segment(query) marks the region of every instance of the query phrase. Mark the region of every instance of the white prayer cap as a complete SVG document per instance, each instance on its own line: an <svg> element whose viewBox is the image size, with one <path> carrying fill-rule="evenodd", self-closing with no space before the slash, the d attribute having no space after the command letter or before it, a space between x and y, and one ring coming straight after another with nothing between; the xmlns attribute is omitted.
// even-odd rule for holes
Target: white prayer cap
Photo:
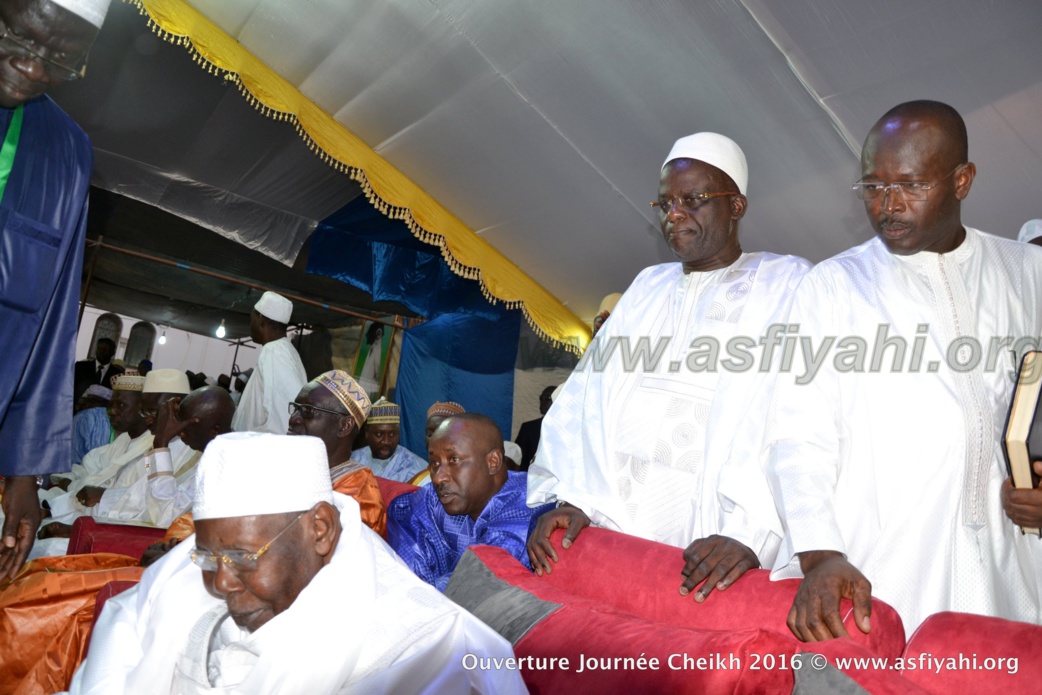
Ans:
<svg viewBox="0 0 1042 695"><path fill-rule="evenodd" d="M522 461L523 454L520 446L514 442L505 440L503 444L505 456L520 465Z"/></svg>
<svg viewBox="0 0 1042 695"><path fill-rule="evenodd" d="M1026 222L1022 227L1019 233L1018 240L1021 242L1028 243L1037 238L1042 236L1042 219L1034 219Z"/></svg>
<svg viewBox="0 0 1042 695"><path fill-rule="evenodd" d="M740 147L728 137L713 132L700 132L678 139L663 163L663 168L672 160L682 158L696 159L711 165L729 175L743 195L747 192L748 170L746 158Z"/></svg>
<svg viewBox="0 0 1042 695"><path fill-rule="evenodd" d="M255 305L254 308L260 314L278 323L287 324L292 314L293 308L292 302L284 297L274 292L266 291Z"/></svg>
<svg viewBox="0 0 1042 695"><path fill-rule="evenodd" d="M54 4L61 7L82 18L100 29L104 21L110 4L110 0L49 0Z"/></svg>
<svg viewBox="0 0 1042 695"><path fill-rule="evenodd" d="M112 390L103 386L98 384L93 385L89 386L84 395L87 396L99 398L107 401L112 399Z"/></svg>
<svg viewBox="0 0 1042 695"><path fill-rule="evenodd" d="M214 438L205 449L196 472L196 488L192 513L195 520L252 516L305 511L322 501L332 502L332 491L326 447L322 440L311 436L293 436L254 432L233 432Z"/></svg>
<svg viewBox="0 0 1042 695"><path fill-rule="evenodd" d="M191 390L186 373L175 369L157 369L149 371L144 378L143 393L170 393L187 395Z"/></svg>

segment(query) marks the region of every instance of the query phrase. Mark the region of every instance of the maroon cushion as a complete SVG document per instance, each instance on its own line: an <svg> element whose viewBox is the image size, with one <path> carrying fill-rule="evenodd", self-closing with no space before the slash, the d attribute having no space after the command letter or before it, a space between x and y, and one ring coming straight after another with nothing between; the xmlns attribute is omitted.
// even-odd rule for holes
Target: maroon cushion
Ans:
<svg viewBox="0 0 1042 695"><path fill-rule="evenodd" d="M114 524L98 523L91 517L80 517L73 522L67 554L71 555L76 554L107 552L121 554L139 558L148 546L163 539L166 529L150 527Z"/></svg>
<svg viewBox="0 0 1042 695"><path fill-rule="evenodd" d="M382 496L385 507L389 505L392 500L401 495L419 489L417 486L384 478L379 476L375 476Z"/></svg>
<svg viewBox="0 0 1042 695"><path fill-rule="evenodd" d="M630 614L666 625L740 630L764 628L792 637L785 622L800 580L770 581L768 570L751 570L724 592L713 591L704 603L695 603L692 597L679 595L683 562L681 549L605 529L591 527L584 530L568 550L559 547L564 530L554 532L552 540L560 559L551 574L532 578L569 594L612 606ZM848 600L843 600L844 622L854 642L879 655L897 657L906 643L903 626L898 613L886 603L873 599L871 632L866 636L854 625L852 603ZM634 573L621 582L620 573Z"/></svg>
<svg viewBox="0 0 1042 695"><path fill-rule="evenodd" d="M905 662L904 677L930 692L947 695L961 693L1009 695L1042 691L1042 662L1036 652L1042 644L1042 626L990 617L952 612L943 612L929 616L913 634L904 653Z"/></svg>

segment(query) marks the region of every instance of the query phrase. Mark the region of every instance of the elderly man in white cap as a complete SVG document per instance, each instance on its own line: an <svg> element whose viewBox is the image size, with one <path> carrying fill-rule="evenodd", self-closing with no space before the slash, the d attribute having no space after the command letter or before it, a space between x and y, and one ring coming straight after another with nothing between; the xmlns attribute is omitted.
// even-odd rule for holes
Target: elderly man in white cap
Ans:
<svg viewBox="0 0 1042 695"><path fill-rule="evenodd" d="M285 335L293 310L292 302L276 293L267 290L255 305L251 313L251 339L261 345L256 367L245 388L239 401L233 423L233 430L286 434L289 418L288 406L307 381L306 373L297 350Z"/></svg>
<svg viewBox="0 0 1042 695"><path fill-rule="evenodd" d="M92 163L92 146L83 131L43 93L52 85L83 77L90 47L105 17L109 0L9 0L0 4L0 128L4 141L0 151L0 196L4 202L0 220L5 246L5 271L0 276L0 333L5 337L0 343L0 443L0 476L4 477L2 536L0 540L0 579L16 574L32 546L41 515L36 493L39 475L68 470L72 435L73 381L78 305Z"/></svg>
<svg viewBox="0 0 1042 695"><path fill-rule="evenodd" d="M414 576L375 533L362 524L355 501L332 491L325 445L315 437L232 432L213 441L201 460L193 512L197 532L146 571L139 586L108 601L93 632L89 655L73 679L71 694L146 693L306 693L314 695L354 692L389 693L522 693L526 690L516 669L464 669L464 655L504 658L513 656L509 642Z"/></svg>
<svg viewBox="0 0 1042 695"><path fill-rule="evenodd" d="M793 291L811 264L791 256L742 252L737 228L746 211L747 160L738 145L723 135L704 132L678 139L661 167L656 210L664 239L679 262L645 268L626 291L545 416L537 456L529 471L528 506L558 501L560 507L542 516L527 545L535 572L550 572L559 555L548 539L555 528L567 528L562 545L566 550L589 523L687 549L677 555L679 592L686 595L696 589L694 601L703 601L715 589L724 589L750 568L772 565L781 540L781 528L761 465L760 448L773 384L772 365L779 362L772 336L786 322ZM622 357L646 348L652 357L629 365Z"/></svg>
<svg viewBox="0 0 1042 695"><path fill-rule="evenodd" d="M416 476L427 469L427 459L421 457L399 444L400 432L400 406L381 396L372 406L365 424L367 446L353 453L354 460L372 469L375 475L387 479L408 483L414 480Z"/></svg>

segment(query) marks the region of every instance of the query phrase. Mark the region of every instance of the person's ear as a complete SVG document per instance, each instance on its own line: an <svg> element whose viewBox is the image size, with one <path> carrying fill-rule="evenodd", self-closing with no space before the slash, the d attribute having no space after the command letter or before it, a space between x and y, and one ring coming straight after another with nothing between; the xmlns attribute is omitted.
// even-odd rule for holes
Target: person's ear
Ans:
<svg viewBox="0 0 1042 695"><path fill-rule="evenodd" d="M731 219L734 221L738 221L743 218L747 210L748 204L746 196L739 194L731 197Z"/></svg>
<svg viewBox="0 0 1042 695"><path fill-rule="evenodd" d="M356 422L349 416L340 418L340 425L338 429L338 438L349 438L353 441L355 437L357 429Z"/></svg>
<svg viewBox="0 0 1042 695"><path fill-rule="evenodd" d="M498 449L494 449L487 454L486 459L488 466L490 476L496 476L503 468L505 464L504 456L502 451Z"/></svg>
<svg viewBox="0 0 1042 695"><path fill-rule="evenodd" d="M338 542L341 528L339 513L334 506L326 502L319 502L313 510L313 538L315 553L325 558L332 554Z"/></svg>
<svg viewBox="0 0 1042 695"><path fill-rule="evenodd" d="M964 165L954 175L955 195L958 200L964 200L968 195L977 170L972 162L969 162Z"/></svg>

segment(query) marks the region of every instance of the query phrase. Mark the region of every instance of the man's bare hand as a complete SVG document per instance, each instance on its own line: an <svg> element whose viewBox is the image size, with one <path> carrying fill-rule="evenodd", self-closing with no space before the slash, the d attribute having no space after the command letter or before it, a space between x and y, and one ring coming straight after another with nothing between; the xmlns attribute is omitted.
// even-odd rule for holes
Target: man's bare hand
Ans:
<svg viewBox="0 0 1042 695"><path fill-rule="evenodd" d="M140 560L141 567L148 567L156 562L177 545L181 539L173 538L167 541L161 541L151 544L144 552Z"/></svg>
<svg viewBox="0 0 1042 695"><path fill-rule="evenodd" d="M849 635L844 626L840 608L841 597L853 600L855 622L860 630L867 634L870 629L871 599L871 583L842 554L834 551L813 551L799 554L804 577L798 589L786 623L795 636L805 642L820 641Z"/></svg>
<svg viewBox="0 0 1042 695"><path fill-rule="evenodd" d="M1042 482L1037 488L1015 488L1008 477L1001 487L1001 501L1004 512L1014 524L1022 527L1033 528L1042 528ZM1036 474L1042 475L1042 461L1034 461L1033 467Z"/></svg>
<svg viewBox="0 0 1042 695"><path fill-rule="evenodd" d="M156 423L156 431L153 442L154 448L167 448L171 440L181 435L188 425L199 422L199 418L192 418L183 422L178 419L177 414L180 402L180 398L173 398L165 403L159 408Z"/></svg>
<svg viewBox="0 0 1042 695"><path fill-rule="evenodd" d="M702 603L714 589L722 591L732 584L746 571L759 567L759 560L752 550L738 541L724 536L714 535L706 538L697 540L690 544L683 554L686 563L680 574L685 578L680 587L680 594L686 596L702 582L703 586L695 593L694 600Z"/></svg>
<svg viewBox="0 0 1042 695"><path fill-rule="evenodd" d="M38 537L41 540L51 538L70 538L71 534L72 526L68 524L57 522L45 525L39 532Z"/></svg>
<svg viewBox="0 0 1042 695"><path fill-rule="evenodd" d="M24 563L34 543L35 535L40 523L42 512L37 494L36 476L9 476L4 479L4 487L2 497L2 508L5 516L0 543L0 581L6 578L13 579Z"/></svg>
<svg viewBox="0 0 1042 695"><path fill-rule="evenodd" d="M77 500L85 507L92 507L97 505L100 501L107 488L92 486L86 486L79 491L76 496Z"/></svg>
<svg viewBox="0 0 1042 695"><path fill-rule="evenodd" d="M550 542L550 536L555 529L562 528L567 529L562 542L562 548L568 549L581 531L591 523L589 517L580 509L569 504L565 504L544 514L539 519L527 543L527 550L533 569L541 577L544 571L548 574L552 573L551 559L555 564L559 560L556 550Z"/></svg>

